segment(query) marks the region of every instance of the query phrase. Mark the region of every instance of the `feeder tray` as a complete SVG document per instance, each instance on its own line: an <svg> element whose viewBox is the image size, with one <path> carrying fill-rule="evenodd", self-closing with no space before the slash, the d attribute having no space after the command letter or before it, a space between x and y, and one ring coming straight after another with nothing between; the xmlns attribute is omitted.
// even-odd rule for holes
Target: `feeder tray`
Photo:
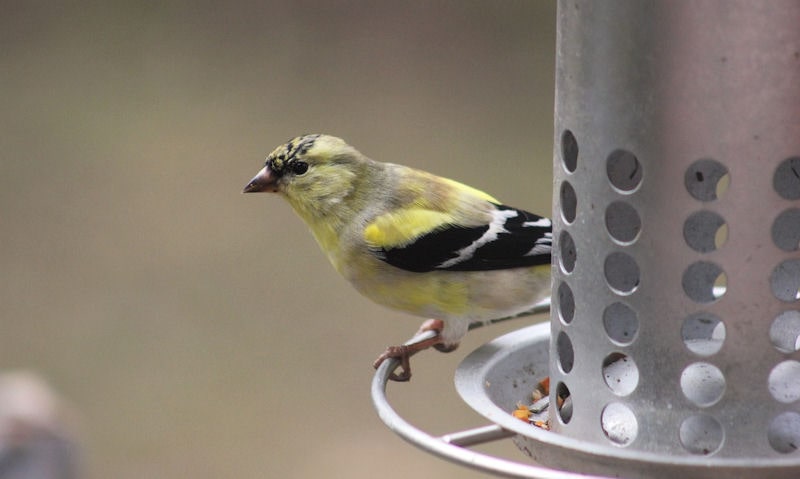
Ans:
<svg viewBox="0 0 800 479"><path fill-rule="evenodd" d="M639 452L613 446L605 448L539 428L514 417L511 413L519 402L529 402L531 393L540 381L548 376L549 358L550 324L543 323L523 328L500 337L478 348L465 358L455 372L455 386L462 399L479 414L492 423L486 426L435 436L420 430L398 415L389 402L386 391L389 374L398 366L397 360L386 361L376 372L372 384L372 399L379 417L391 430L410 443L429 453L469 468L505 477L555 479L588 479L668 477L678 473L682 479L715 477L736 478L796 478L800 469L798 458L733 460L709 457L689 456L677 458ZM516 462L472 451L468 447L509 438L519 449L539 464L557 464L566 470L599 472L608 476L589 475ZM417 336L409 342L422 339ZM624 429L624 417L621 422Z"/></svg>

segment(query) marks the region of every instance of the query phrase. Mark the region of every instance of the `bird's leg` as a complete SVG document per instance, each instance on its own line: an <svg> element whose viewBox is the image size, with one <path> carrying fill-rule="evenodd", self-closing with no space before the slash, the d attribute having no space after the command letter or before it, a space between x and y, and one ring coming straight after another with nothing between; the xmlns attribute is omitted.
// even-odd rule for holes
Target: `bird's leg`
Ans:
<svg viewBox="0 0 800 479"><path fill-rule="evenodd" d="M417 332L418 335L430 331L437 333L437 338L440 338L440 334L444 327L444 322L439 319L429 319L424 321ZM458 348L459 344L458 343L452 344L446 344L440 340L437 343L430 345L438 351L448 353L446 352L451 352Z"/></svg>
<svg viewBox="0 0 800 479"><path fill-rule="evenodd" d="M373 365L376 370L386 359L398 359L400 372L392 372L388 378L394 381L403 382L410 380L411 375L410 362L410 357L414 354L427 348L432 347L442 352L449 352L454 350L458 347L457 343L453 345L443 344L440 334L444 326L443 320L429 319L422 324L415 335L416 338L429 332L436 333L431 337L426 337L417 341L413 339L409 342L402 345L388 347L376 360Z"/></svg>

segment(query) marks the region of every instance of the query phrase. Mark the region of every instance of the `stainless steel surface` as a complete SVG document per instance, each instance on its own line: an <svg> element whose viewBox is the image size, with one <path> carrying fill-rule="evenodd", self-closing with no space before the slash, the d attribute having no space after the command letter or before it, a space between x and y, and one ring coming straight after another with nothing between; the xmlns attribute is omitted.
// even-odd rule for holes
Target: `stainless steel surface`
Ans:
<svg viewBox="0 0 800 479"><path fill-rule="evenodd" d="M687 2L563 0L559 3L554 181L554 299L550 368L552 393L570 391L572 415L550 415L556 443L572 440L573 454L553 454L551 463L580 470L644 477L683 475L733 474L737 477L800 477L800 365L797 347L800 334L800 258L797 221L800 182L800 2L703 1Z"/></svg>

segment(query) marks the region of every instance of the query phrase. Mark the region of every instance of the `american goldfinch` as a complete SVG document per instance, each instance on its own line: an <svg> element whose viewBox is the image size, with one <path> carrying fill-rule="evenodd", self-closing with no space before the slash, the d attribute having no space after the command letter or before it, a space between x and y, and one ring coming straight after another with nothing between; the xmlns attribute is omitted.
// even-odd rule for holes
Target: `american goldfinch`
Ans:
<svg viewBox="0 0 800 479"><path fill-rule="evenodd" d="M408 356L430 345L444 351L455 349L471 324L521 314L549 296L552 235L550 220L503 204L488 194L458 182L404 166L371 160L339 138L318 134L297 137L278 147L267 157L265 165L245 187L244 192L276 192L285 198L297 214L306 222L319 245L337 271L363 295L389 308L432 319L423 324L422 330L432 330L438 333L433 339L416 345L389 347L376 363L390 357L401 359L402 372L392 374L392 380L409 380Z"/></svg>

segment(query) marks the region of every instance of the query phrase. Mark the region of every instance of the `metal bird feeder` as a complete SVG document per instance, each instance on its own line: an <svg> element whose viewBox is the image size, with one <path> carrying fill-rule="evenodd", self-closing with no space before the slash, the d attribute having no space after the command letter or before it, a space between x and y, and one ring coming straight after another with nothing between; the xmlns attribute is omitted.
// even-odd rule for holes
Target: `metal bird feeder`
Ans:
<svg viewBox="0 0 800 479"><path fill-rule="evenodd" d="M466 358L456 373L456 385L464 400L495 424L457 444L508 436L538 463L574 473L518 464L511 468L483 467L499 459L454 458L450 435L434 440L437 454L510 477L584 477L588 474L630 478L703 477L800 478L800 237L800 1L763 2L716 0L678 2L561 0L558 7L554 180L554 256L551 325L525 328L483 346ZM550 375L550 404L568 396L568 407L550 407L548 432L511 417L516 402L525 401L538 380ZM379 372L373 395L381 385Z"/></svg>

